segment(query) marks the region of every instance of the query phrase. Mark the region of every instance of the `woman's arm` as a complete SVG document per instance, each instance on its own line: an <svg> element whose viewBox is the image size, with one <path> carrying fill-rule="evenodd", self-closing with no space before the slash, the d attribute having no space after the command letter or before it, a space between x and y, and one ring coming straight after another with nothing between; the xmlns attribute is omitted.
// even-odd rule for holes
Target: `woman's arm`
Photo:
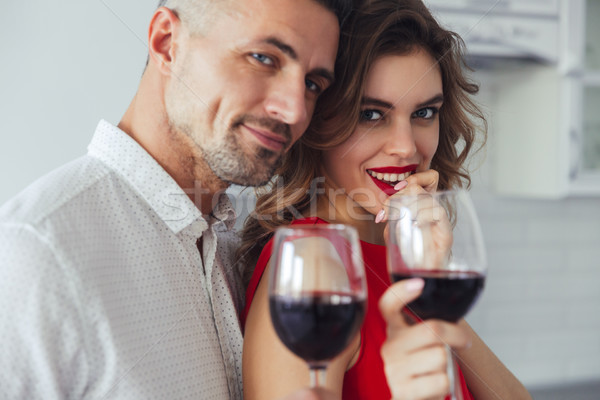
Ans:
<svg viewBox="0 0 600 400"><path fill-rule="evenodd" d="M288 350L280 341L271 323L268 300L268 266L254 296L246 321L243 354L243 371L244 399L249 400L258 399L263 400L280 398L309 385L309 370L307 364ZM329 364L327 371L326 387L341 399L344 374L354 360L354 356L358 354L359 343L360 339L358 334L349 347Z"/></svg>
<svg viewBox="0 0 600 400"><path fill-rule="evenodd" d="M521 382L511 373L467 323L463 320L458 324L465 328L470 334L472 344L470 348L457 351L457 359L469 388L472 393L477 400L489 400L503 399L526 400L533 399Z"/></svg>

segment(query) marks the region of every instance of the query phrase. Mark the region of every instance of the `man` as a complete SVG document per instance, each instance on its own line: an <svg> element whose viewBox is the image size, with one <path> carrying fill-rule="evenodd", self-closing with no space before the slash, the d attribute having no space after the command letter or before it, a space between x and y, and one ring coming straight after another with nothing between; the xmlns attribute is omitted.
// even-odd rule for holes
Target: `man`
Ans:
<svg viewBox="0 0 600 400"><path fill-rule="evenodd" d="M257 185L269 180L282 155L307 128L318 95L332 83L340 22L348 12L349 0L170 0L161 2L150 23L148 39L149 61L136 95L117 128L102 120L93 138L87 155L42 178L0 209L0 306L1 314L0 398L16 399L209 399L242 398L241 365L242 340L237 315L242 298L227 259L231 256L220 239L233 224L233 211L225 195L218 194L230 184Z"/></svg>

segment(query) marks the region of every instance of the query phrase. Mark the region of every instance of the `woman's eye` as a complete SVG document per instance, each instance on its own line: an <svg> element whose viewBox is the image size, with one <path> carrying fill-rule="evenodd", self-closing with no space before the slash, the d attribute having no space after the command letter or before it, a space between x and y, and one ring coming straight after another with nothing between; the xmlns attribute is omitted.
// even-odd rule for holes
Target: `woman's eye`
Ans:
<svg viewBox="0 0 600 400"><path fill-rule="evenodd" d="M251 56L258 61L263 64L268 65L273 65L274 63L273 59L270 57L263 54L257 53L252 53Z"/></svg>
<svg viewBox="0 0 600 400"><path fill-rule="evenodd" d="M414 117L424 119L432 119L437 112L437 109L430 107L427 108L425 108L418 110L414 113Z"/></svg>
<svg viewBox="0 0 600 400"><path fill-rule="evenodd" d="M383 116L384 115L380 112L376 110L367 109L361 111L360 119L364 121L376 121L380 120Z"/></svg>

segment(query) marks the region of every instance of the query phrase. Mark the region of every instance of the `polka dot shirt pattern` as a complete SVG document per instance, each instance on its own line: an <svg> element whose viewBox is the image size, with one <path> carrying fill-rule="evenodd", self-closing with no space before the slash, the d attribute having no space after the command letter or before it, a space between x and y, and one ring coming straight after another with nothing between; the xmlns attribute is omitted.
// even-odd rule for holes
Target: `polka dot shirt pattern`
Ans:
<svg viewBox="0 0 600 400"><path fill-rule="evenodd" d="M23 399L242 399L241 369L242 339L238 317L243 295L236 272L230 264L237 239L232 230L235 215L226 195L221 195L211 217L205 219L185 193L148 153L125 133L101 120L86 155L45 176L0 208L0 356L0 398Z"/></svg>

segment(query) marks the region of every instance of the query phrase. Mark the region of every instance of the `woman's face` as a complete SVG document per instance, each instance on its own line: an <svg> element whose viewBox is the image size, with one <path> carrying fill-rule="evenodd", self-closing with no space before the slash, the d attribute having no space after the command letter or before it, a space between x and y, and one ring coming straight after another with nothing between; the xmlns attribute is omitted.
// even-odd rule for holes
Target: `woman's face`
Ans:
<svg viewBox="0 0 600 400"><path fill-rule="evenodd" d="M443 101L442 79L438 64L427 52L419 49L404 55L384 55L373 63L367 78L358 126L349 138L339 146L323 153L323 171L329 188L342 189L361 208L372 214L378 213L387 197L395 193L393 186L409 175L427 170L437 149L439 136L439 111Z"/></svg>

